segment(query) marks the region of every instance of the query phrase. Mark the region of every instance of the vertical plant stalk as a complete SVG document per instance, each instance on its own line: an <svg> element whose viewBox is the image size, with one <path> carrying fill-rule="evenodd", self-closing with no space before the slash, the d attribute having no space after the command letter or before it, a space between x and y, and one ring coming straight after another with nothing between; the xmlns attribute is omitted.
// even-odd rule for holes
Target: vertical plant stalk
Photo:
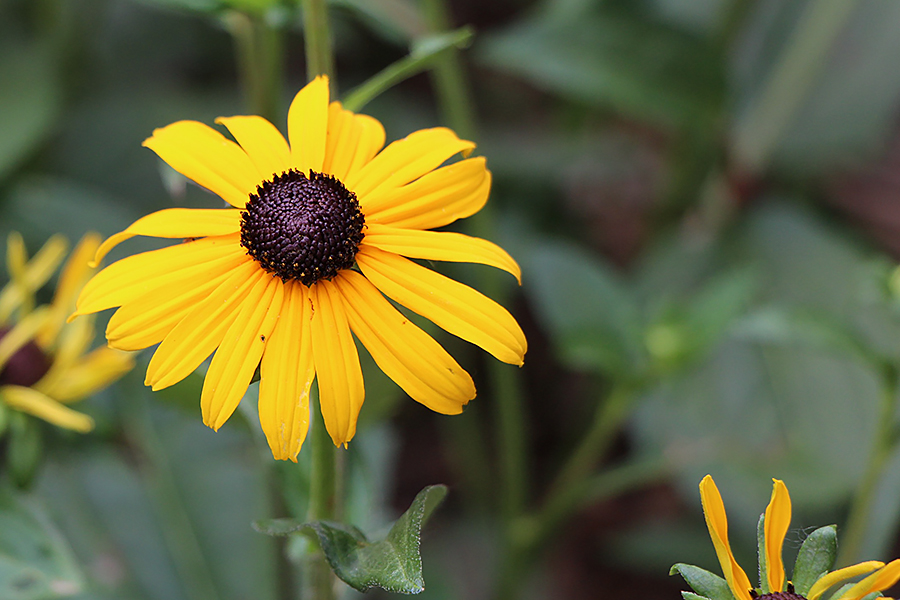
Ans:
<svg viewBox="0 0 900 600"><path fill-rule="evenodd" d="M327 75L332 82L334 78L334 64L331 37L327 11L327 3L323 0L301 0L306 58L308 81L319 75Z"/></svg>
<svg viewBox="0 0 900 600"><path fill-rule="evenodd" d="M234 11L228 14L225 19L225 23L235 40L238 70L249 113L263 116L271 122L277 122L281 111L280 102L283 84L283 35L281 31L267 24L265 18L252 16Z"/></svg>
<svg viewBox="0 0 900 600"><path fill-rule="evenodd" d="M461 138L470 139L476 137L476 120L468 80L465 73L459 50L454 49L445 53L432 70L431 77L436 93L439 109L445 121ZM430 31L436 33L448 31L452 28L448 9L444 0L421 0L422 11Z"/></svg>
<svg viewBox="0 0 900 600"><path fill-rule="evenodd" d="M875 437L870 458L851 504L846 527L842 536L837 566L845 566L860 561L859 555L868 525L877 488L889 459L897 447L895 416L898 392L900 392L900 373L895 365L883 365L881 400Z"/></svg>
<svg viewBox="0 0 900 600"><path fill-rule="evenodd" d="M336 468L337 452L325 427L317 396L311 399L311 414L312 426L310 432L311 469L309 499L309 510L308 521L327 520L335 519L338 505ZM304 597L317 600L331 600L335 598L335 577L323 554L310 557L304 576Z"/></svg>

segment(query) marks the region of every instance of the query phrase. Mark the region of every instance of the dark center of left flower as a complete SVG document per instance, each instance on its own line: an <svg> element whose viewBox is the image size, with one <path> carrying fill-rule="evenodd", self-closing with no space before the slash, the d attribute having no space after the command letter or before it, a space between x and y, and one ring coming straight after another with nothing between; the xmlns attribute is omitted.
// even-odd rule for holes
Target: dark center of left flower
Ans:
<svg viewBox="0 0 900 600"><path fill-rule="evenodd" d="M331 279L341 270L352 267L362 238L365 221L355 194L349 190L335 177L312 171L308 175L293 169L264 182L257 189L257 194L251 194L242 216L241 231L241 244L262 268L286 281L297 280L308 286L322 279Z"/></svg>
<svg viewBox="0 0 900 600"><path fill-rule="evenodd" d="M48 371L51 365L51 361L47 356L33 341L29 341L17 350L10 358L0 373L0 385L13 385L29 387L38 382ZM10 332L10 328L0 327L0 341Z"/></svg>

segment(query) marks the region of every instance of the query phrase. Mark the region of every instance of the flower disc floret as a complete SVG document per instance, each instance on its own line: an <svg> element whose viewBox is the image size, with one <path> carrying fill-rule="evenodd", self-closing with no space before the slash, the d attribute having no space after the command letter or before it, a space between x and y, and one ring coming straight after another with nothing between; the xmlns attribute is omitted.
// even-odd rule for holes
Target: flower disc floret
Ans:
<svg viewBox="0 0 900 600"><path fill-rule="evenodd" d="M355 195L333 176L310 171L308 176L298 170L292 169L260 185L256 194L252 194L241 217L241 244L264 269L285 281L298 280L308 287L322 279L331 280L339 271L352 267L363 236L364 218Z"/></svg>
<svg viewBox="0 0 900 600"><path fill-rule="evenodd" d="M9 358L5 365L0 371L0 386L7 385L13 385L29 387L40 381L50 368L51 362L49 358L34 341L29 340L15 351ZM0 327L0 342L11 332L9 327Z"/></svg>

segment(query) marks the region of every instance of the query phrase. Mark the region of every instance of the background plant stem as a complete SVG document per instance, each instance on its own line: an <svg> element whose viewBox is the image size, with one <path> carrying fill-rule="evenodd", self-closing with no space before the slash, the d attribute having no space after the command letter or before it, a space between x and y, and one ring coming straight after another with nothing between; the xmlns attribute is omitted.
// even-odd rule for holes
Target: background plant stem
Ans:
<svg viewBox="0 0 900 600"><path fill-rule="evenodd" d="M310 81L317 75L327 75L333 82L334 72L334 65L330 31L327 13L327 3L323 0L300 0L303 11L303 23L307 69L307 76Z"/></svg>
<svg viewBox="0 0 900 600"><path fill-rule="evenodd" d="M283 35L281 31L267 24L264 19L233 11L226 18L226 22L235 40L237 55L237 63L243 89L245 94L247 107L250 113L262 116L273 122L277 122L281 114L280 100L283 86Z"/></svg>
<svg viewBox="0 0 900 600"><path fill-rule="evenodd" d="M896 447L895 432L895 414L897 402L897 395L900 390L900 374L894 365L884 365L883 369L881 403L879 410L877 429L869 461L853 498L847 520L847 525L841 538L841 544L836 566L846 566L861 560L860 551L868 525L876 490L883 475L886 464Z"/></svg>
<svg viewBox="0 0 900 600"><path fill-rule="evenodd" d="M338 499L336 495L336 463L337 454L332 441L325 427L317 397L311 399L311 412L310 451L312 455L309 510L308 521L335 519ZM335 598L335 578L323 554L319 552L308 561L304 579L305 597L317 600L327 600Z"/></svg>

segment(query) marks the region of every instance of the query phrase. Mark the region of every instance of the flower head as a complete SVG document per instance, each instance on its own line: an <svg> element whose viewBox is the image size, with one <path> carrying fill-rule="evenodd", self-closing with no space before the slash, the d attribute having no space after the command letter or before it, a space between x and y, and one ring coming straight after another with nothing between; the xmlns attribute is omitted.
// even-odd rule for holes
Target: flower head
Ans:
<svg viewBox="0 0 900 600"><path fill-rule="evenodd" d="M75 299L91 272L88 264L101 242L95 234L87 234L74 250L61 273L55 294L50 304L35 307L34 293L42 287L55 271L66 252L66 240L55 235L29 262L21 236L14 233L9 236L7 246L7 262L11 280L0 292L0 404L37 417L61 427L82 432L89 431L93 426L92 418L68 407L70 403L77 401L107 386L133 367L133 359L127 354L104 346L87 352L94 338L93 318L66 324L66 316L74 309Z"/></svg>
<svg viewBox="0 0 900 600"><path fill-rule="evenodd" d="M793 572L793 581L787 581L782 558L782 547L791 520L791 503L787 488L782 481L775 479L770 502L760 520L759 568L760 584L758 588L752 586L748 577L735 560L728 541L727 521L721 496L711 476L707 475L700 483L701 500L706 521L725 579L691 565L677 564L672 568L672 573L679 572L700 596L714 600L817 600L839 583L867 574L861 581L843 586L832 594L828 600L858 600L891 587L900 579L900 558L886 565L878 561L869 561L829 572L835 559L837 543L834 526L820 528L809 535L801 547ZM684 593L686 599L693 597Z"/></svg>
<svg viewBox="0 0 900 600"><path fill-rule="evenodd" d="M409 259L469 262L492 265L520 277L518 265L506 252L488 241L455 233L430 231L476 213L487 201L491 179L483 158L469 158L441 166L454 155L470 153L474 146L443 127L418 131L386 147L383 126L373 118L344 110L339 102L329 102L328 80L320 76L297 93L288 113L288 143L270 122L252 115L217 119L236 141L199 122L181 121L157 130L144 143L177 171L225 199L232 209L166 209L144 217L100 246L96 260L121 241L137 235L188 239L183 243L129 257L107 267L90 281L78 301L76 315L117 307L106 334L111 347L134 350L158 344L144 381L156 391L182 380L214 352L200 397L203 421L217 430L236 409L258 365L260 369L259 410L261 424L275 458L295 460L308 428L310 386L316 378L324 421L335 444L346 444L354 435L365 391L354 336L368 351L382 370L415 400L440 413L455 414L476 394L472 379L440 345L393 306L387 297L510 364L522 364L527 341L513 317L501 306L472 289L424 267Z"/></svg>

